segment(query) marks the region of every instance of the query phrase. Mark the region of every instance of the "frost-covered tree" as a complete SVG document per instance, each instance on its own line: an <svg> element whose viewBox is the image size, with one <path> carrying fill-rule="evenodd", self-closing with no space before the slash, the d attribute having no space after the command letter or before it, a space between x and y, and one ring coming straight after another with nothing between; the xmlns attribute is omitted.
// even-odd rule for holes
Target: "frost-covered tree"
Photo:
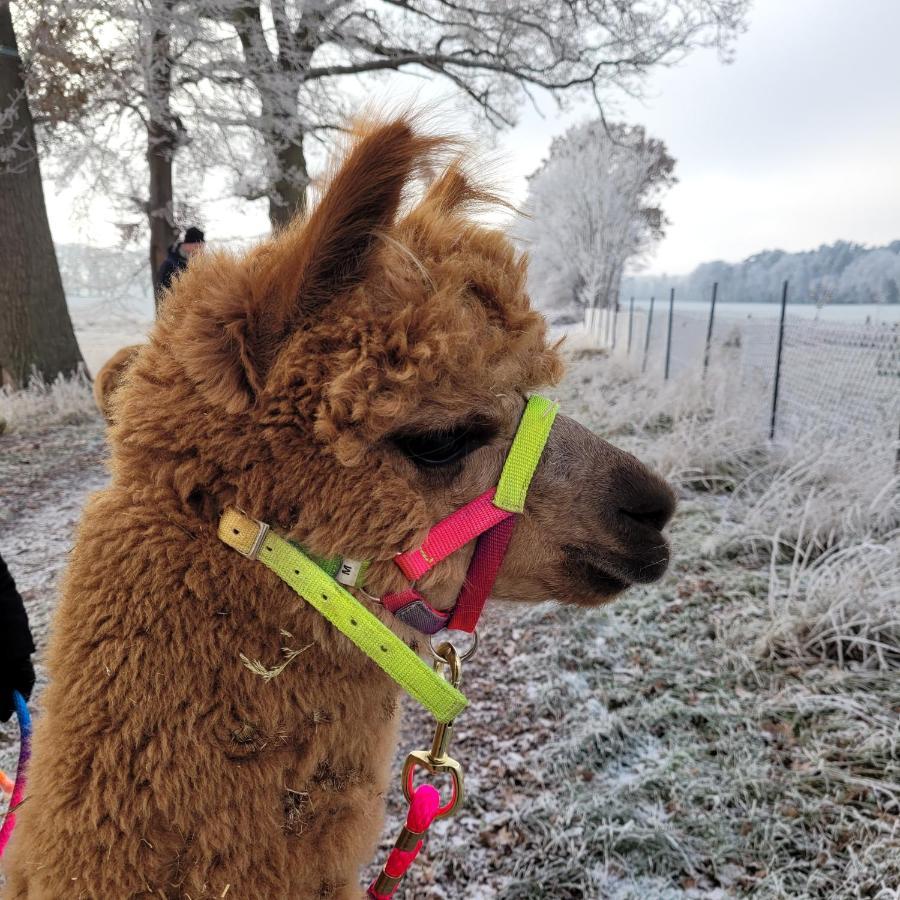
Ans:
<svg viewBox="0 0 900 900"><path fill-rule="evenodd" d="M181 173L179 201L175 199L174 172L177 153L191 140L185 122L195 123L199 114L190 88L203 79L199 69L206 57L203 42L209 36L188 0L37 0L22 7L19 18L25 33L30 86L38 120L54 153L57 180L66 183L75 175L89 175L92 188L113 200L121 217L120 225L126 237L149 230L151 271L155 282L156 272L179 229L179 219L190 215L191 201L203 179L203 167L196 164Z"/></svg>
<svg viewBox="0 0 900 900"><path fill-rule="evenodd" d="M774 302L779 298L782 282L790 281L790 303L810 303L822 306L832 303L869 303L900 304L900 239L882 247L869 247L844 241L797 253L774 250L761 251L736 264L717 261L702 264L686 276L640 276L627 278L623 290L639 297L660 296L674 285L683 299L708 299L713 282L719 282L718 297L722 300L746 302Z"/></svg>
<svg viewBox="0 0 900 900"><path fill-rule="evenodd" d="M231 168L237 195L268 198L271 224L280 225L305 204L310 141L328 140L378 76L390 72L438 78L458 87L496 127L510 124L535 91L547 91L560 102L579 92L592 92L598 100L615 91L639 93L646 74L657 66L675 64L694 47L715 46L727 57L733 36L743 28L748 0L483 0L92 0L33 0L34 16L55 26L62 21L65 40L34 50L53 60L64 80L74 72L75 86L55 96L81 94L91 115L80 124L80 135L103 134L106 152L126 146L131 154L120 155L119 170L147 171L136 152L145 130L162 155L174 155L183 142L179 122L192 143L191 159ZM76 131L60 129L70 143L76 142ZM160 217L154 201L149 214Z"/></svg>
<svg viewBox="0 0 900 900"><path fill-rule="evenodd" d="M502 0L206 0L195 5L204 15L232 27L240 45L239 55L219 46L214 62L215 77L233 86L240 101L223 119L233 128L240 120L259 142L264 168L257 174L267 195L272 225L282 224L303 202L308 181L305 141L331 129L345 116L359 78L394 71L437 76L450 82L478 105L488 120L498 126L511 124L533 90L544 89L560 99L576 90L593 91L596 98L614 89L637 93L648 70L676 62L694 47L714 45L727 52L731 38L742 26L748 0Z"/></svg>
<svg viewBox="0 0 900 900"><path fill-rule="evenodd" d="M552 143L549 157L530 178L526 209L529 217L520 230L530 249L530 286L539 303L554 306L580 305L590 307L615 305L626 264L638 262L663 235L667 222L660 204L663 193L676 181L673 174L675 162L661 141L647 136L643 128L595 120L573 128Z"/></svg>

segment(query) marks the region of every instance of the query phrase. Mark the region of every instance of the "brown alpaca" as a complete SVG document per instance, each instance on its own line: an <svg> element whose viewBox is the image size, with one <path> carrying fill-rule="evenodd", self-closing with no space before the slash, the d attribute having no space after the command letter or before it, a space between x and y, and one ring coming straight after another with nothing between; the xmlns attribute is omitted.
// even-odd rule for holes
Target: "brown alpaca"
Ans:
<svg viewBox="0 0 900 900"><path fill-rule="evenodd" d="M94 378L93 387L93 392L96 404L108 422L112 423L112 394L121 384L128 367L143 345L132 345L120 349L107 360Z"/></svg>
<svg viewBox="0 0 900 900"><path fill-rule="evenodd" d="M415 177L437 171L450 146L403 119L360 129L313 213L241 258L214 252L198 257L177 283L117 398L110 486L93 497L82 520L56 619L48 662L51 678L38 722L29 790L6 861L6 898L341 898L360 897L359 872L377 843L397 720L398 687L262 564L243 558L217 538L221 510L234 504L317 553L372 559L366 591L380 596L406 585L392 557L420 543L432 524L495 484L529 391L560 378L562 364L524 290L526 265L501 233L471 221L471 207L488 200L452 162L416 206L403 210L404 191ZM588 605L604 602L633 582L657 579L669 559L661 530L674 507L670 490L637 461L560 415L554 426L493 596L530 602L551 598ZM438 608L453 605L471 552L459 552L435 568L418 584ZM407 448L471 427L458 458L439 466L412 458ZM285 642L302 652L268 683L242 665L240 654L275 665ZM422 640L375 603L364 599L406 641Z"/></svg>

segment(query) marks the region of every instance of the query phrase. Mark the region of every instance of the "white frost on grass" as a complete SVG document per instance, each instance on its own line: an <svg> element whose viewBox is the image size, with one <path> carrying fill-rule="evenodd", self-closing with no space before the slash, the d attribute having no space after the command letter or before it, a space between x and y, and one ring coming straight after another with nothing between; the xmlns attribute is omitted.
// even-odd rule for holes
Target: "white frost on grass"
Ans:
<svg viewBox="0 0 900 900"><path fill-rule="evenodd" d="M900 529L878 542L867 540L855 545L837 547L811 559L809 553L797 552L787 573L782 574L776 565L772 566L769 599L771 625L764 637L763 648L774 656L835 662L842 667L882 670L900 670Z"/></svg>
<svg viewBox="0 0 900 900"><path fill-rule="evenodd" d="M900 525L900 481L885 461L889 456L870 452L876 436L832 437L814 430L802 433L789 445L773 447L766 458L738 484L732 494L726 514L728 523L725 543L737 544L751 551L775 549L792 555L800 546L808 557L832 548L840 548L888 534Z"/></svg>
<svg viewBox="0 0 900 900"><path fill-rule="evenodd" d="M6 432L27 432L57 425L79 424L100 418L93 396L91 383L82 370L68 378L61 375L48 384L40 375L33 375L24 389L16 390L6 387L0 388L0 419L4 420Z"/></svg>

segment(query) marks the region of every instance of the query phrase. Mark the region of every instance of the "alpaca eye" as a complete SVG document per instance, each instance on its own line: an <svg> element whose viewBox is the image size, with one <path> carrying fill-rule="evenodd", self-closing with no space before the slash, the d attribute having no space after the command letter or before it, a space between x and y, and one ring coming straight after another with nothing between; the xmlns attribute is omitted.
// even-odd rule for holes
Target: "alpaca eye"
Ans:
<svg viewBox="0 0 900 900"><path fill-rule="evenodd" d="M492 435L492 429L484 425L476 424L468 424L454 428L431 431L405 433L393 436L393 444L418 467L429 469L445 467L463 459L467 455L485 444Z"/></svg>

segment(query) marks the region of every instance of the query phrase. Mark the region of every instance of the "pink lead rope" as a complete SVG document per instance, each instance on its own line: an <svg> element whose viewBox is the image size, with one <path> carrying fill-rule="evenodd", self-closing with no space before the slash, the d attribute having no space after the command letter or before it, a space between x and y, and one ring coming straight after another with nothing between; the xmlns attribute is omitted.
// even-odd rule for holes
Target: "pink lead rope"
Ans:
<svg viewBox="0 0 900 900"><path fill-rule="evenodd" d="M439 812L440 798L436 788L424 783L416 790L409 808L406 823L386 862L381 875L372 882L367 891L367 900L391 900L400 882L423 846L425 834Z"/></svg>

